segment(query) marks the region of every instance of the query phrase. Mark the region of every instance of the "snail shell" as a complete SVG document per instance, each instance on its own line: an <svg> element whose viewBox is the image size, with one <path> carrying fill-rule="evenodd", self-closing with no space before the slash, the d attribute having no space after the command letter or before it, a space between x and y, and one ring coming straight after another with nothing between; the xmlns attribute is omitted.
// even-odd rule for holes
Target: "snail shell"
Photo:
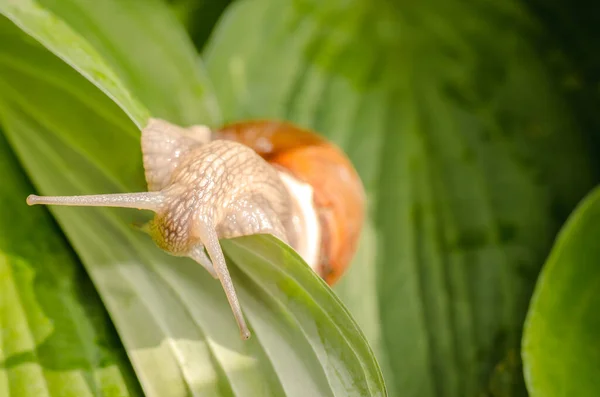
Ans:
<svg viewBox="0 0 600 397"><path fill-rule="evenodd" d="M320 230L319 254L317 260L313 262L305 258L309 264L329 285L333 285L347 269L355 253L364 220L365 195L362 183L353 165L339 148L313 132L298 127L290 123L262 120L233 123L225 126L215 132L214 138L232 140L250 147L271 164L312 187L314 208L317 214Z"/></svg>
<svg viewBox="0 0 600 397"><path fill-rule="evenodd" d="M147 228L157 245L171 255L191 257L212 275L220 280L239 327L242 338L247 340L250 336L218 239L262 233L269 233L299 250L304 257L312 261L321 275L331 283L339 277L352 256L362 221L363 200L362 185L350 163L339 150L314 134L280 123L244 123L226 127L213 135L219 139L211 140L211 130L201 126L182 128L159 119L151 119L142 132L142 149L148 192L75 196L28 196L28 205L106 206L154 210L155 216ZM260 139L251 139L257 133Z"/></svg>

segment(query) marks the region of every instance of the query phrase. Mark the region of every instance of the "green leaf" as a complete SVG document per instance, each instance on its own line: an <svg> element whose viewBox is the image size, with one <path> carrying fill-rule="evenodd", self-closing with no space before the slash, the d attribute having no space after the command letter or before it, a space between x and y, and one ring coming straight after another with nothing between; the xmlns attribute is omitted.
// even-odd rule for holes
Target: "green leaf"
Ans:
<svg viewBox="0 0 600 397"><path fill-rule="evenodd" d="M115 101L131 118L139 127L143 126L148 116L147 110L134 99L124 85L102 57L87 41L81 39L77 33L68 25L47 10L41 7L33 0L16 1L12 0L0 0L0 13L9 19L31 36L39 41L57 56L70 65ZM10 40L9 42L2 44L10 46Z"/></svg>
<svg viewBox="0 0 600 397"><path fill-rule="evenodd" d="M177 17L186 28L190 37L198 49L202 49L206 43L217 21L223 12L233 0L169 0L168 3Z"/></svg>
<svg viewBox="0 0 600 397"><path fill-rule="evenodd" d="M148 112L140 106L139 101L156 117L162 117L183 125L202 123L211 125L219 122L220 116L201 65L189 40L167 7L159 0L117 2L113 1L90 2L85 0L28 0L22 1L0 0L0 11L49 50L81 73L120 105L140 127L144 125Z"/></svg>
<svg viewBox="0 0 600 397"><path fill-rule="evenodd" d="M259 236L223 242L225 252L230 258L232 276L253 335L250 341L241 340L220 284L192 260L166 256L143 234L127 226L146 217L133 211L92 208L84 209L55 207L51 209L84 264L103 300L132 362L145 393L149 396L174 396L195 395L384 396L385 388L378 365L362 333L335 295L291 250L271 237ZM116 104L65 64L21 34L4 19L0 24L0 40L6 48L0 60L0 117L10 142L37 187L44 194L82 194L140 190L144 188L138 131ZM86 43L81 36L72 36L73 40Z"/></svg>
<svg viewBox="0 0 600 397"><path fill-rule="evenodd" d="M162 0L130 1L46 0L38 0L39 4L66 22L94 47L108 63L130 90L133 96L141 101L154 117L166 118L175 123L183 125L199 123L213 125L220 122L220 114L206 74L191 41L174 16Z"/></svg>
<svg viewBox="0 0 600 397"><path fill-rule="evenodd" d="M16 162L4 137L0 132L0 171L3 187L0 192L0 395L5 397L42 396L142 396L134 374L105 311L90 281L86 276L47 212L41 208L28 208L23 199L32 189Z"/></svg>
<svg viewBox="0 0 600 397"><path fill-rule="evenodd" d="M590 186L589 165L578 134L529 42L535 38L533 25L524 11L514 2L445 1L403 3L363 0L289 0L242 0L229 7L213 34L204 55L225 121L247 118L284 118L322 133L345 149L365 183L370 203L369 220L356 261L338 290L379 354L388 386L399 396L438 396L511 395L523 389L518 357L521 326L535 278L557 227L557 214L566 214Z"/></svg>
<svg viewBox="0 0 600 397"><path fill-rule="evenodd" d="M578 396L583 397L600 395L600 379L598 375L600 368L600 317L597 312L600 305L600 200L600 188L597 188L581 203L562 229L538 280L526 320L523 343L523 355L525 375L529 392L532 397Z"/></svg>
<svg viewBox="0 0 600 397"><path fill-rule="evenodd" d="M598 72L600 65L600 53L594 50L595 37L600 37L600 26L597 22L597 14L572 2L560 0L526 0L525 4L538 16L540 22L547 30L550 36L542 44L540 53L545 57L545 61L553 70L555 79L567 98L569 107L587 133L588 143L596 154L600 149L600 114L597 110L600 106L600 91L598 87L600 76ZM600 156L594 156L592 160L596 169L600 170Z"/></svg>

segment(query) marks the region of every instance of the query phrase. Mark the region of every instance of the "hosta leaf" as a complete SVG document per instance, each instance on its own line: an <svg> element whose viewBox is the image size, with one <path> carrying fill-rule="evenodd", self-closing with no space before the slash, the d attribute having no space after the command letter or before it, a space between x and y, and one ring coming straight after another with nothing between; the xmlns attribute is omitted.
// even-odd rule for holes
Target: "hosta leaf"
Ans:
<svg viewBox="0 0 600 397"><path fill-rule="evenodd" d="M131 211L95 209L53 208L53 212L82 260L108 309L147 396L220 395L288 395L292 396L321 395L385 395L385 389L378 366L363 335L341 303L322 281L288 248L271 237L260 236L224 242L225 253L240 267L232 266L234 282L254 336L250 341L242 341L219 283L189 259L167 257L148 238L127 225L145 217ZM140 190L144 188L139 147L139 132L115 104L53 55L21 36L13 25L3 23L0 41L7 44L0 66L0 116L9 139L40 191L45 194L80 194Z"/></svg>
<svg viewBox="0 0 600 397"><path fill-rule="evenodd" d="M559 236L538 280L529 310L524 332L523 351L525 374L529 391L532 397L585 396L596 396L600 394L600 337L598 331L600 327L600 317L598 310L600 303L600 189L595 189L579 206L562 229Z"/></svg>
<svg viewBox="0 0 600 397"><path fill-rule="evenodd" d="M0 174L2 181L0 192L0 396L7 397L40 396L98 396L138 396L142 395L130 365L112 328L100 299L47 212L40 208L29 209L22 199L32 190L4 138L0 133Z"/></svg>
<svg viewBox="0 0 600 397"><path fill-rule="evenodd" d="M92 45L99 52L130 90L133 96L141 101L154 117L168 118L172 122L184 125L199 123L212 125L220 122L220 114L206 75L190 40L162 0L110 1L66 0L37 0L40 5L52 12L67 23Z"/></svg>
<svg viewBox="0 0 600 397"><path fill-rule="evenodd" d="M219 17L229 4L232 3L232 0L169 0L167 1L174 13L186 28L190 36L197 48L202 48L206 42L214 27Z"/></svg>
<svg viewBox="0 0 600 397"><path fill-rule="evenodd" d="M68 25L33 0L16 1L12 0L0 0L0 13L8 18L27 33L38 40L57 56L73 67L118 104L139 126L143 125L148 116L148 112L137 100L132 97L125 86L94 47L82 38ZM2 46L9 46L12 41L5 41Z"/></svg>
<svg viewBox="0 0 600 397"><path fill-rule="evenodd" d="M344 148L358 169L369 193L370 220L357 259L338 291L367 332L385 369L387 384L402 396L441 396L512 395L522 380L518 357L521 324L535 278L556 227L556 213L565 213L583 194L591 182L579 136L528 42L534 30L524 11L514 2L446 1L403 3L363 0L241 0L226 10L205 51L208 70L225 119L274 117L288 119L319 131Z"/></svg>
<svg viewBox="0 0 600 397"><path fill-rule="evenodd" d="M196 123L214 124L220 120L219 112L200 64L189 40L167 7L160 0L112 1L91 2L84 0L0 0L0 11L29 34L38 40L48 49L80 72L118 103L141 126L144 122L148 112L135 101L141 101L153 116L167 118L173 122L185 125Z"/></svg>

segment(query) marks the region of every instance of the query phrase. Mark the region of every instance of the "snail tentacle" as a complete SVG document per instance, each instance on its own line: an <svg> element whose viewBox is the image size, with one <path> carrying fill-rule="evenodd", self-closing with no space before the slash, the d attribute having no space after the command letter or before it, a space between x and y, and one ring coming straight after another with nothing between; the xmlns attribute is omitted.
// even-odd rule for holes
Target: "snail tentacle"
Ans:
<svg viewBox="0 0 600 397"><path fill-rule="evenodd" d="M215 228L212 219L206 216L200 216L196 218L195 227L195 233L206 248L209 256L212 261L213 268L220 281L225 293L240 331L241 337L246 340L250 337L250 332L246 324L228 268L220 245L218 236Z"/></svg>
<svg viewBox="0 0 600 397"><path fill-rule="evenodd" d="M203 266L210 274L213 278L217 279L219 278L216 272L210 259L204 250L204 245L199 244L190 251L189 256L199 264Z"/></svg>
<svg viewBox="0 0 600 397"><path fill-rule="evenodd" d="M155 212L159 210L164 200L164 196L159 192L139 192L135 193L101 194L97 195L61 196L45 196L29 195L26 201L28 205L47 205L70 206L104 207L134 208L139 209L150 210Z"/></svg>

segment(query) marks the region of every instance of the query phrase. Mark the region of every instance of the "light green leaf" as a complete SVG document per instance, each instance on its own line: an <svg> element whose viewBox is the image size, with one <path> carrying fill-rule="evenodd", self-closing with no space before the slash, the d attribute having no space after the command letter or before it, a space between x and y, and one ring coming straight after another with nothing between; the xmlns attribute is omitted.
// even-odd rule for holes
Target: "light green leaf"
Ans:
<svg viewBox="0 0 600 397"><path fill-rule="evenodd" d="M146 122L148 108L153 116L167 118L173 122L185 125L197 123L212 125L219 122L220 116L201 65L189 40L168 8L159 0L117 2L113 1L91 2L83 0L0 0L0 11L49 50L81 73L116 102L141 127Z"/></svg>
<svg viewBox="0 0 600 397"><path fill-rule="evenodd" d="M0 173L3 187L0 191L0 396L7 397L38 396L71 396L75 397L102 396L142 396L134 374L99 298L90 282L47 212L41 208L28 208L23 199L32 189L16 162L4 137L0 133Z"/></svg>
<svg viewBox="0 0 600 397"><path fill-rule="evenodd" d="M523 348L524 369L529 392L532 397L550 397L567 396L590 397L600 395L600 333L600 317L598 309L600 305L600 190L598 187L582 202L562 229L559 236L538 280L528 313L524 331Z"/></svg>
<svg viewBox="0 0 600 397"><path fill-rule="evenodd" d="M140 128L148 117L148 111L136 100L132 97L127 89L102 57L88 42L84 40L69 26L46 9L41 7L33 0L0 0L0 13L12 21L27 33L40 42L56 55L79 72L111 98L123 109ZM10 45L9 41L2 45Z"/></svg>
<svg viewBox="0 0 600 397"><path fill-rule="evenodd" d="M37 0L39 4L67 23L98 51L129 89L133 96L142 102L154 117L166 118L175 123L183 125L200 124L215 125L220 122L220 114L206 74L191 41L163 0L109 1L67 0Z"/></svg>
<svg viewBox="0 0 600 397"><path fill-rule="evenodd" d="M223 242L226 254L231 257L233 279L254 337L249 342L241 340L220 284L190 259L170 257L160 251L147 237L127 225L146 217L132 211L102 209L52 208L53 213L86 267L108 310L147 396L225 395L252 396L261 395L384 396L385 389L379 368L362 333L335 295L290 249L270 237L255 237ZM0 117L10 142L38 188L43 194L82 194L140 190L144 188L139 147L139 132L117 105L55 57L30 41L5 20L0 25L0 42L7 44L0 62Z"/></svg>
<svg viewBox="0 0 600 397"><path fill-rule="evenodd" d="M369 221L357 259L338 290L379 353L389 387L400 396L473 396L482 394L511 395L523 389L518 357L521 325L535 278L557 226L555 213L566 213L591 185L587 162L578 134L557 97L543 67L528 41L534 31L525 11L515 2L443 1L404 3L364 0L240 0L225 12L205 51L204 57L225 119L284 118L321 132L342 147L354 162L366 186L370 203Z"/></svg>

